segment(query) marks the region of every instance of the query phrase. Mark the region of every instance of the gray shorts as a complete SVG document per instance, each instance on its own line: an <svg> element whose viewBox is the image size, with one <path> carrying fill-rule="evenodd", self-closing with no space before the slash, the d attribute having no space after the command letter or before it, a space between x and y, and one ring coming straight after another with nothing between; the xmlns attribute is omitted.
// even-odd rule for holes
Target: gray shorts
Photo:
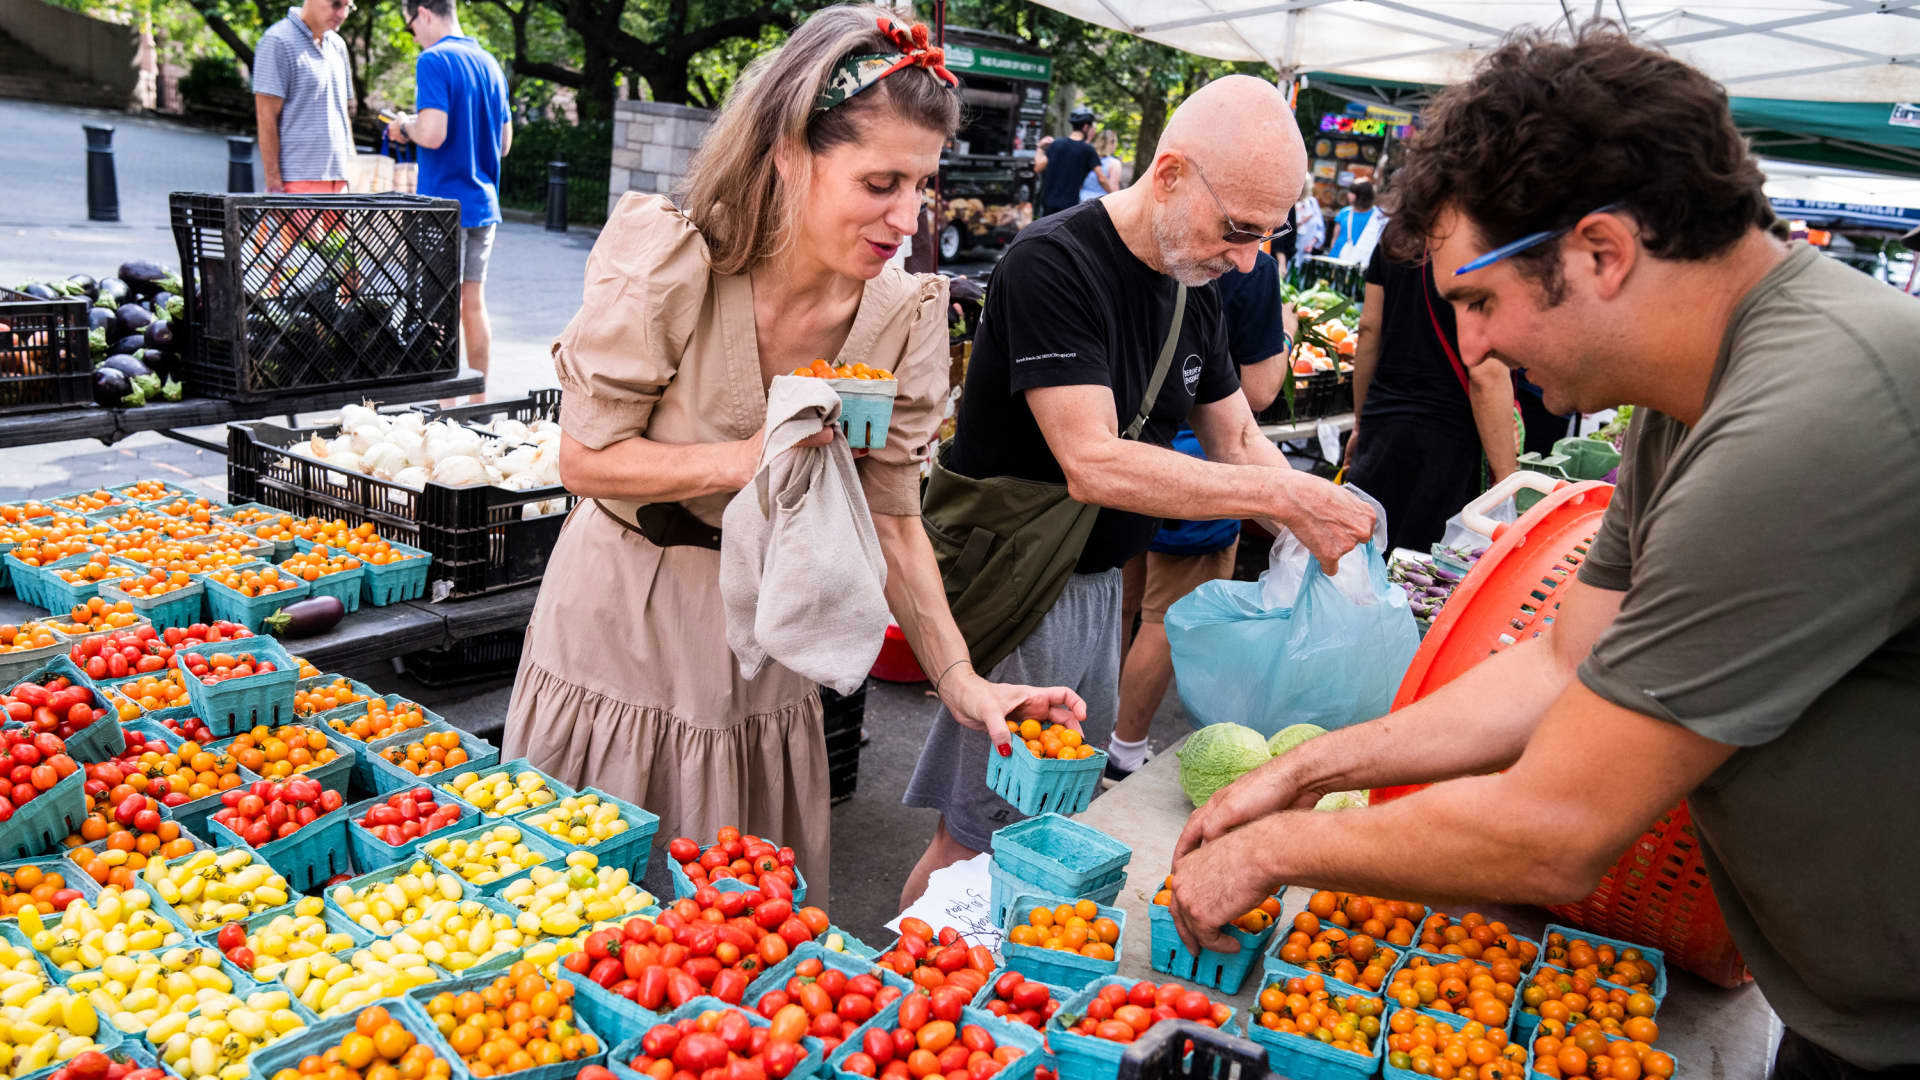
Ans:
<svg viewBox="0 0 1920 1080"><path fill-rule="evenodd" d="M485 282L486 276L494 241L496 225L463 228L463 282Z"/></svg>
<svg viewBox="0 0 1920 1080"><path fill-rule="evenodd" d="M1087 702L1086 742L1103 747L1111 734L1118 701L1120 665L1119 637L1122 600L1122 572L1118 568L1101 573L1072 575L1058 600L1029 637L987 675L991 681L1043 687L1061 685L1077 691ZM904 805L940 810L948 832L961 844L978 851L989 850L991 833L1024 817L986 786L985 777L992 746L987 734L960 726L943 705L939 712L902 801Z"/></svg>

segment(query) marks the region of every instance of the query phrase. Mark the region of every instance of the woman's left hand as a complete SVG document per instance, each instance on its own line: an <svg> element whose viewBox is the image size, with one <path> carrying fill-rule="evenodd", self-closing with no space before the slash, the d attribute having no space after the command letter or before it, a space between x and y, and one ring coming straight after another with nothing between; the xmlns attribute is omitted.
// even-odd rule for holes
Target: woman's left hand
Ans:
<svg viewBox="0 0 1920 1080"><path fill-rule="evenodd" d="M954 672L940 692L940 698L962 726L987 733L1001 755L1009 755L1011 739L1006 718L1017 713L1020 718L1046 718L1080 730L1086 718L1086 703L1076 692L1064 687L1041 688L1023 685L993 683L970 671Z"/></svg>

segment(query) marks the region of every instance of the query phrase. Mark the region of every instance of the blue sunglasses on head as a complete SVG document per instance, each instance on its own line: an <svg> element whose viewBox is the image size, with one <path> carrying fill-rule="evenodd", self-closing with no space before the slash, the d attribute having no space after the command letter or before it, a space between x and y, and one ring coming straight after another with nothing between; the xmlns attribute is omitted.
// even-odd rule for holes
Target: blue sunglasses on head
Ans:
<svg viewBox="0 0 1920 1080"><path fill-rule="evenodd" d="M1525 251L1570 231L1579 221L1564 227L1533 233L1510 242L1471 260L1452 273L1457 277L1488 266ZM1580 217L1618 210L1622 204L1617 202L1599 207Z"/></svg>

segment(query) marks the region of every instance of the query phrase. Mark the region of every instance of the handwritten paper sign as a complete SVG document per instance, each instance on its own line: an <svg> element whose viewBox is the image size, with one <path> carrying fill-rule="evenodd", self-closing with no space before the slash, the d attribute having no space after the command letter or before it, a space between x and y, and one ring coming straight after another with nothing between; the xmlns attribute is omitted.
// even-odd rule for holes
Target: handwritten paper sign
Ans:
<svg viewBox="0 0 1920 1080"><path fill-rule="evenodd" d="M926 893L887 925L888 930L898 933L900 922L909 916L921 919L937 931L944 926L952 926L970 943L998 952L1002 938L1001 927L994 921L990 899L991 882L988 869L991 853L982 853L974 858L936 871L931 875Z"/></svg>

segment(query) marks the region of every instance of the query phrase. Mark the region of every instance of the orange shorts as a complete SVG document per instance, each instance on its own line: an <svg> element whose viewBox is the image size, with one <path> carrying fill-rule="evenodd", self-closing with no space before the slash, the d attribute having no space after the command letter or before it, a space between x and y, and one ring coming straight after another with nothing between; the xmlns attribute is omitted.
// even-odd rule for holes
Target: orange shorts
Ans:
<svg viewBox="0 0 1920 1080"><path fill-rule="evenodd" d="M1123 569L1123 625L1130 625L1136 612L1144 622L1163 622L1167 608L1205 582L1232 576L1238 543L1238 539L1221 551L1200 555L1175 555L1149 551L1129 561Z"/></svg>

